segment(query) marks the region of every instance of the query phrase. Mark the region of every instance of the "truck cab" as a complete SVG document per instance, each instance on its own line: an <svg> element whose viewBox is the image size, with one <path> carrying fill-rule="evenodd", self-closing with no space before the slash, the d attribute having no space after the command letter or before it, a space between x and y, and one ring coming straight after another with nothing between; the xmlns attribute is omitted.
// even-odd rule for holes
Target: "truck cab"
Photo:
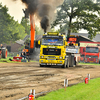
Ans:
<svg viewBox="0 0 100 100"><path fill-rule="evenodd" d="M86 46L85 54L85 58L84 62L87 63L87 62L90 63L100 63L100 50L99 46Z"/></svg>
<svg viewBox="0 0 100 100"><path fill-rule="evenodd" d="M40 59L39 61L40 67L45 66L50 66L54 65L61 66L65 68L67 66L69 66L67 62L68 62L67 59L68 61L67 57L66 52L67 41L66 43L66 36L60 33L56 32L47 32L49 33L45 33L42 38L41 40L40 53Z"/></svg>

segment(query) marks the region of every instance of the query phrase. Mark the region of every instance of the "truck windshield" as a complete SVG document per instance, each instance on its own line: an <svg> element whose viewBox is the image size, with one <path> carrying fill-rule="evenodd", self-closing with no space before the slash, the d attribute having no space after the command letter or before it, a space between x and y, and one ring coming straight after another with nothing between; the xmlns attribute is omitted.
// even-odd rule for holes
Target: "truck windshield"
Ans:
<svg viewBox="0 0 100 100"><path fill-rule="evenodd" d="M42 45L61 45L59 46L63 45L63 39L48 39L44 38L46 39L42 39Z"/></svg>
<svg viewBox="0 0 100 100"><path fill-rule="evenodd" d="M91 53L98 53L99 52L98 47L86 47L86 52Z"/></svg>

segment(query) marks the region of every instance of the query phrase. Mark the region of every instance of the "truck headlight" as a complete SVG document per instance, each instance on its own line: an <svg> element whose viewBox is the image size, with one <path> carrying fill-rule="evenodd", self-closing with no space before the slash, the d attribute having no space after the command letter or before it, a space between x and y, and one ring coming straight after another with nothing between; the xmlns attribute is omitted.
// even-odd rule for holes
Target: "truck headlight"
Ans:
<svg viewBox="0 0 100 100"><path fill-rule="evenodd" d="M41 58L44 58L44 56L41 56Z"/></svg>
<svg viewBox="0 0 100 100"><path fill-rule="evenodd" d="M40 61L43 62L43 60Z"/></svg>
<svg viewBox="0 0 100 100"><path fill-rule="evenodd" d="M62 59L64 57L59 57L59 59Z"/></svg>

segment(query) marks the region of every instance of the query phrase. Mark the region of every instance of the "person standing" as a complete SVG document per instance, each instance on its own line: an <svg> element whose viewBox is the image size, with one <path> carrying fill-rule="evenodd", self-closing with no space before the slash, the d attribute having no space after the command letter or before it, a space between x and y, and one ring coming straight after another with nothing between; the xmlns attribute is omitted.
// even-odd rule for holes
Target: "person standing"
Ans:
<svg viewBox="0 0 100 100"><path fill-rule="evenodd" d="M3 48L3 45L1 43L1 48Z"/></svg>

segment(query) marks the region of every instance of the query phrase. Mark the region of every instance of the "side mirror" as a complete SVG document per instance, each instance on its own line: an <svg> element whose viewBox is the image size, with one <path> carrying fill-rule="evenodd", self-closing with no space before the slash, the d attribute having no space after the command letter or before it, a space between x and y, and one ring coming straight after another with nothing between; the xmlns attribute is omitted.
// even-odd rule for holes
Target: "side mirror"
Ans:
<svg viewBox="0 0 100 100"><path fill-rule="evenodd" d="M40 39L38 42L38 45L40 45Z"/></svg>
<svg viewBox="0 0 100 100"><path fill-rule="evenodd" d="M40 40L38 41L39 40L35 40L35 46L36 48L40 48Z"/></svg>

